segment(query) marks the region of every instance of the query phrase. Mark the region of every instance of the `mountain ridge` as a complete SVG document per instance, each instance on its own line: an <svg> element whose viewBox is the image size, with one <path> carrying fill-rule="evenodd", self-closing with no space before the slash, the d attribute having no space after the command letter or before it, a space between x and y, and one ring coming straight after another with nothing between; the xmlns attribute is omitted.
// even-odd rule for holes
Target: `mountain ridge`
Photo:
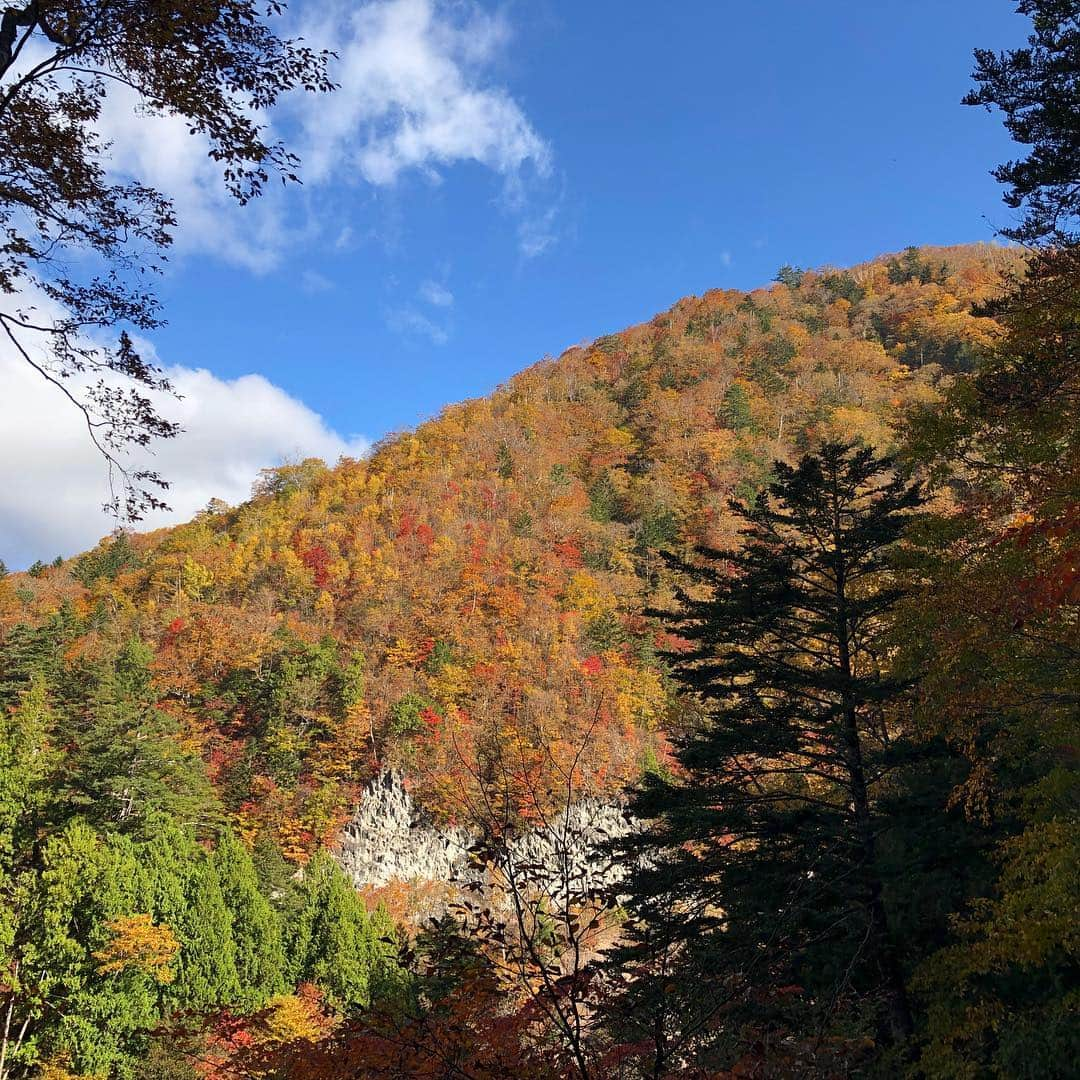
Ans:
<svg viewBox="0 0 1080 1080"><path fill-rule="evenodd" d="M527 820L561 797L567 774L582 795L605 794L664 762L679 717L658 652L669 644L642 613L668 596L662 550L737 540L728 498L752 499L768 479L770 465L834 436L889 447L896 422L937 397L939 386L997 332L992 319L974 312L1023 260L1019 250L987 244L904 250L845 270L784 268L773 286L752 291L716 290L684 298L646 322L537 362L482 397L451 405L415 430L388 436L365 458L328 465L312 460L264 471L251 500L234 508L214 504L185 524L141 535L120 534L62 565L0 580L0 632L57 624L58 710L78 710L76 683L133 638L145 645L158 708L174 726L174 737L203 762L225 813L251 838L266 832L298 860L337 836L363 783L385 768L403 769L422 804L449 823L466 816L479 783L494 780L507 814Z"/></svg>

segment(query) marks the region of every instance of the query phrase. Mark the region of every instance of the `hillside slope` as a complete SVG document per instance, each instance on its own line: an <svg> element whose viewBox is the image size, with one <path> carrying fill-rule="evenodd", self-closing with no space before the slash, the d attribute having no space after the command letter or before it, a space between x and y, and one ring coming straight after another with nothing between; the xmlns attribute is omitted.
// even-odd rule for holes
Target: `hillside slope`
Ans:
<svg viewBox="0 0 1080 1080"><path fill-rule="evenodd" d="M664 760L664 731L678 722L656 651L664 645L642 612L665 595L664 547L733 540L728 498L752 498L768 478L770 463L837 435L888 446L894 420L924 401L997 329L971 308L991 296L1020 256L1006 248L983 246L905 251L846 271L782 271L777 285L756 292L716 291L683 300L649 322L537 364L485 398L456 405L414 431L385 440L368 459L328 467L314 460L265 472L250 501L236 508L214 505L185 525L151 534L110 538L81 559L0 581L0 708L12 705L35 671L43 671L55 712L66 719L71 746L89 739L85 717L95 688L135 639L152 679L157 737L197 772L205 765L219 813L234 817L248 835L272 835L293 859L335 835L361 784L386 765L403 768L421 802L450 819L461 813L480 779L493 777L509 811L527 818L566 789L568 771L579 790L610 791ZM166 785L175 760L154 775Z"/></svg>

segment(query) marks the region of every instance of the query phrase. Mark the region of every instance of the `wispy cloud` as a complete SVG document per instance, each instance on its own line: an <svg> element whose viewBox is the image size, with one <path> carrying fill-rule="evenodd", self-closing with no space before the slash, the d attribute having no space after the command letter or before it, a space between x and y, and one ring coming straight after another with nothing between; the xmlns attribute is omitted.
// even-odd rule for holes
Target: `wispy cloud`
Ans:
<svg viewBox="0 0 1080 1080"><path fill-rule="evenodd" d="M300 277L300 286L303 291L310 294L325 293L333 290L336 286L331 279L318 271L309 268L304 270Z"/></svg>
<svg viewBox="0 0 1080 1080"><path fill-rule="evenodd" d="M519 250L524 257L530 259L540 256L555 244L558 237L556 225L558 212L556 206L551 206L537 213L524 215L518 223Z"/></svg>
<svg viewBox="0 0 1080 1080"><path fill-rule="evenodd" d="M389 328L407 339L425 339L435 346L445 345L449 341L450 335L449 329L411 305L407 305L389 309L386 314L386 321Z"/></svg>
<svg viewBox="0 0 1080 1080"><path fill-rule="evenodd" d="M428 279L422 283L419 289L419 293L422 299L435 307L448 308L454 305L454 294L444 285Z"/></svg>

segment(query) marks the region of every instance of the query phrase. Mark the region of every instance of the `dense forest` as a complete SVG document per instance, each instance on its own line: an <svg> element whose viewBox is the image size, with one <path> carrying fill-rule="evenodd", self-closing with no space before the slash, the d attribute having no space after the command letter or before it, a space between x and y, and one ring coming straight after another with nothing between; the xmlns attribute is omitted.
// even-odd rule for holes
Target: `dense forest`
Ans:
<svg viewBox="0 0 1080 1080"><path fill-rule="evenodd" d="M1068 1077L1080 1050L1076 737L1080 694L1080 247L1064 227L1078 211L1063 140L1056 171L1000 171L1015 205L1030 208L1014 243L909 248L848 269L781 267L769 288L689 296L646 323L567 350L352 461L307 460L265 470L242 506L213 502L187 524L146 534L122 528L76 558L50 558L0 581L0 1080L187 1080L242 1077L636 1078L693 1077ZM490 888L416 881L358 891L334 858L343 829L369 782L391 770L438 825L471 829ZM638 826L605 846L626 873L616 889L540 886L536 867L514 864L507 845L586 798L624 806ZM1043 19L1019 83L1004 59L980 53L976 101L1016 114L1043 85L1031 68L1064 48ZM1063 114L1047 96L1039 127L1017 137L1046 144Z"/></svg>

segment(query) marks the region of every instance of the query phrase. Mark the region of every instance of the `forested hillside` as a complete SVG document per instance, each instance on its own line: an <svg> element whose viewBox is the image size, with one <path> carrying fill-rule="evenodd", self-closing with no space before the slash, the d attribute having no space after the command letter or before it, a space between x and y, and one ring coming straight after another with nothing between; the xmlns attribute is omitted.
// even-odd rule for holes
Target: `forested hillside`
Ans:
<svg viewBox="0 0 1080 1080"><path fill-rule="evenodd" d="M751 293L716 291L686 299L644 324L535 365L486 398L455 405L415 431L388 439L364 461L304 462L265 472L250 502L235 508L213 504L188 525L149 535L118 535L81 557L8 577L0 586L0 622L5 632L4 707L14 706L42 657L52 706L75 725L85 725L88 688L109 680L124 650L144 658L159 738L184 750L184 768L208 774L199 814L230 818L244 836L270 835L294 861L331 841L362 782L384 765L403 767L424 804L452 816L478 760L503 759L515 776L514 811L525 815L585 743L584 773L593 787L613 792L663 758L671 700L657 652L665 643L642 611L666 595L661 550L734 539L729 498L752 498L768 480L773 459L789 459L828 438L852 437L886 449L909 408L935 400L943 380L970 368L972 355L994 339L995 323L972 308L1001 291L1001 274L1020 266L1014 251L988 246L911 250L845 271L782 270L776 285ZM151 798L121 797L103 777L95 812L103 823L150 812ZM72 748L102 735L75 729Z"/></svg>
<svg viewBox="0 0 1080 1080"><path fill-rule="evenodd" d="M243 506L211 505L188 524L150 534L116 533L91 552L0 578L0 856L3 1025L0 1077L376 1076L551 1077L862 1075L871 1059L895 1075L971 1076L969 1057L1002 1075L1055 1076L1075 1005L1066 910L1076 867L1066 812L1074 769L1076 554L1075 380L1057 327L1075 325L1075 267L1052 262L1028 285L1020 249L983 245L906 250L848 270L783 268L770 288L686 298L647 323L572 349L378 447L367 460L305 461L266 471ZM516 925L469 904L419 932L353 890L331 853L364 784L389 767L403 772L415 799L443 823L488 826L487 841L544 823L570 799L636 792L634 807L658 823L651 857L624 851L634 902L564 889L538 897L506 871ZM838 577L849 530L855 586L834 617L804 589ZM836 502L835 550L814 557L826 494ZM663 852L679 847L687 865L658 886ZM803 908L784 901L792 876L810 886ZM833 670L835 632L849 682Z"/></svg>

